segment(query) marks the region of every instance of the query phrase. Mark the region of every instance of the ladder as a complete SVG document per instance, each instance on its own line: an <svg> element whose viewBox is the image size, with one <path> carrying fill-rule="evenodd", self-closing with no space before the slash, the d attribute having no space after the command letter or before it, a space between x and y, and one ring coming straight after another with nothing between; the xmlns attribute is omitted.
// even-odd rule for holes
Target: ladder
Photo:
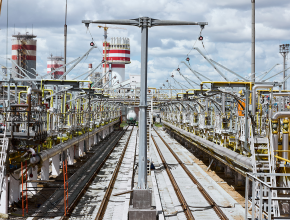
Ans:
<svg viewBox="0 0 290 220"><path fill-rule="evenodd" d="M258 136L254 136L254 132L252 126L251 119L247 119L249 120L250 130L249 128L250 135L249 140L250 138L250 145L252 157L252 163L253 173L275 173L274 153L273 149L271 120L269 120L269 138L266 137L260 138ZM260 208L264 210L269 209L267 200L265 200L261 207L259 207L259 202L256 198L265 197L269 197L267 190L262 190L262 195L257 181L256 185L253 185L255 193L252 197L252 208L256 207L256 210ZM264 179L260 179L271 186L276 187L276 176L265 176ZM272 205L273 209L272 214L276 217L280 216L278 201L276 200L272 200ZM277 190L272 190L271 197L277 197ZM254 212L257 213L259 212Z"/></svg>
<svg viewBox="0 0 290 220"><path fill-rule="evenodd" d="M6 129L4 133L4 138L1 138L0 141L0 173L0 199L2 194L3 189L3 185L4 179L6 175L6 164L7 152L9 141L9 139L5 137L6 131Z"/></svg>

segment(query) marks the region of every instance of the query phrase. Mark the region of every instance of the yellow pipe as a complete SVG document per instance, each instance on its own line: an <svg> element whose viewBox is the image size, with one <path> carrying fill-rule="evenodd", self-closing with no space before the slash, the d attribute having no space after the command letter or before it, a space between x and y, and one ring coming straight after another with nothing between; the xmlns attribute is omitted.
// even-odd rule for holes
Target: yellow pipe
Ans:
<svg viewBox="0 0 290 220"><path fill-rule="evenodd" d="M200 91L202 90L200 89L188 89L185 91ZM209 91L209 89L203 89L202 91Z"/></svg>
<svg viewBox="0 0 290 220"><path fill-rule="evenodd" d="M275 155L276 158L290 163L290 160L283 158L279 156Z"/></svg>
<svg viewBox="0 0 290 220"><path fill-rule="evenodd" d="M44 91L47 91L51 94L49 95L53 95L53 90L51 89L44 89ZM50 103L50 107L53 107L53 97L51 97Z"/></svg>
<svg viewBox="0 0 290 220"><path fill-rule="evenodd" d="M70 96L70 100L72 100L72 94L70 93L66 93ZM69 115L67 116L68 124L70 127ZM70 110L72 106L72 102L70 102ZM66 103L66 102L65 101L65 103Z"/></svg>
<svg viewBox="0 0 290 220"><path fill-rule="evenodd" d="M64 111L64 116L63 114L64 118L64 122L65 122L66 114L66 102L67 92L65 92L64 97L64 107L63 105Z"/></svg>
<svg viewBox="0 0 290 220"><path fill-rule="evenodd" d="M62 81L69 82L88 82L93 83L91 81L87 80L63 80L49 79L45 79L41 80L41 86L43 81L50 82L64 82Z"/></svg>
<svg viewBox="0 0 290 220"><path fill-rule="evenodd" d="M21 100L20 102L21 93L27 93L27 91L21 91L20 90L18 100L18 104L20 104Z"/></svg>

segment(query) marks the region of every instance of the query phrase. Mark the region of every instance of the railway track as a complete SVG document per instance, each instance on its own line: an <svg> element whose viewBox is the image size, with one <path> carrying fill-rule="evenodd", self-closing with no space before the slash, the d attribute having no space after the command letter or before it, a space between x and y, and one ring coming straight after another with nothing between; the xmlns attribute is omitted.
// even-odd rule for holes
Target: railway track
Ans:
<svg viewBox="0 0 290 220"><path fill-rule="evenodd" d="M196 186L199 191L215 212L218 217L223 220L228 220L228 218L225 214L217 204L207 192L199 181L193 175L182 161L178 156L171 148L168 144L155 129L154 130L157 135L167 148L190 179ZM195 219L190 208L179 187L176 180L173 175L168 164L159 147L155 139L152 134L151 137L158 153L161 159L165 169L168 175L172 185L175 191L179 201L180 202L185 215L187 219Z"/></svg>
<svg viewBox="0 0 290 220"><path fill-rule="evenodd" d="M128 126L124 131L115 133L115 136L107 141L100 146L93 149L90 153L95 154L75 173L69 178L68 183L69 187L68 192L68 203L67 214L61 217L61 213L65 213L64 211L64 207L63 186L56 190L54 194L44 203L30 219L45 219L57 217L61 219L69 219L75 208L99 173L104 166L112 155L114 151L123 139L128 137L128 132L130 132L129 137L133 131L132 126ZM129 128L132 131L128 131Z"/></svg>
<svg viewBox="0 0 290 220"><path fill-rule="evenodd" d="M124 162L123 160L125 156L128 152L129 143L131 143L130 153L133 153L134 155L129 155L130 159L134 160L136 144L130 142L134 142L136 138L137 128L134 129L134 126L130 126L129 129L131 129L130 134L121 138L116 145L118 145L106 161L105 165L99 169L99 174L95 176L95 179L89 183L86 191L82 193L82 196L74 203L77 203L70 212L70 219L103 219L105 215L113 217L114 213L114 208L122 203L125 207L127 202L129 208L129 200L124 199L124 201L117 201L117 205L113 204L109 205L110 203L114 203L115 198L112 198L112 192L117 189L123 191L128 188L121 186L120 182L116 187L117 177L122 183L122 179L127 178L123 176L119 177L120 173L122 173L126 168L128 164L123 167L121 172L120 171L121 167ZM129 161L130 164L133 161ZM131 190L131 183L130 188Z"/></svg>

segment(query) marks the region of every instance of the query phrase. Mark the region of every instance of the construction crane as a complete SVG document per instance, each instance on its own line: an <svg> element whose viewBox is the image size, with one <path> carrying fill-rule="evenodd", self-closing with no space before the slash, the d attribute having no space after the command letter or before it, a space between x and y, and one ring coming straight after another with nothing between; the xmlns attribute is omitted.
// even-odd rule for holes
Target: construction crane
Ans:
<svg viewBox="0 0 290 220"><path fill-rule="evenodd" d="M105 74L107 72L106 70L107 64L106 66L107 62L106 56L107 54L107 31L109 28L112 29L122 29L126 30L126 28L114 27L107 27L106 25L104 26L99 25L98 27L101 28L105 29L104 30L104 46L105 44L104 53L104 62L105 66L104 64L105 72L104 70ZM107 81L106 78L105 81Z"/></svg>

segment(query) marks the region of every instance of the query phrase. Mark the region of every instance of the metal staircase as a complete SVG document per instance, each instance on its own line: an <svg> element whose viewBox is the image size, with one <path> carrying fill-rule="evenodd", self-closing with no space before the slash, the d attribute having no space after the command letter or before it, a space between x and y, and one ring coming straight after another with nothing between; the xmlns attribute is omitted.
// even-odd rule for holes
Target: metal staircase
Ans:
<svg viewBox="0 0 290 220"><path fill-rule="evenodd" d="M0 150L0 197L1 199L3 189L3 185L4 179L6 175L6 166L7 152L9 141L8 137L7 139L6 136L6 130L5 128L4 137L5 138L1 138L0 141L0 145L1 149Z"/></svg>
<svg viewBox="0 0 290 220"><path fill-rule="evenodd" d="M273 146L271 121L269 121L269 126L270 130L269 137L258 137L256 134L254 137L254 131L252 130L252 126L251 119L248 119L250 127L249 131L250 135L249 134L251 152L252 156L252 163L253 173L261 173L266 174L262 177L260 177L261 181L262 181L273 187L276 187L276 177L272 175L266 175L275 173L275 164ZM267 212L269 208L268 205L268 200L269 194L268 190L264 187L262 187L260 183L256 181L253 182L252 201L252 208L255 207L255 213L259 213L261 207L263 211ZM280 216L278 201L273 199L270 209L272 208L271 213L276 217ZM272 190L271 197L277 197L277 190ZM260 204L260 197L264 198L263 199L263 204Z"/></svg>

